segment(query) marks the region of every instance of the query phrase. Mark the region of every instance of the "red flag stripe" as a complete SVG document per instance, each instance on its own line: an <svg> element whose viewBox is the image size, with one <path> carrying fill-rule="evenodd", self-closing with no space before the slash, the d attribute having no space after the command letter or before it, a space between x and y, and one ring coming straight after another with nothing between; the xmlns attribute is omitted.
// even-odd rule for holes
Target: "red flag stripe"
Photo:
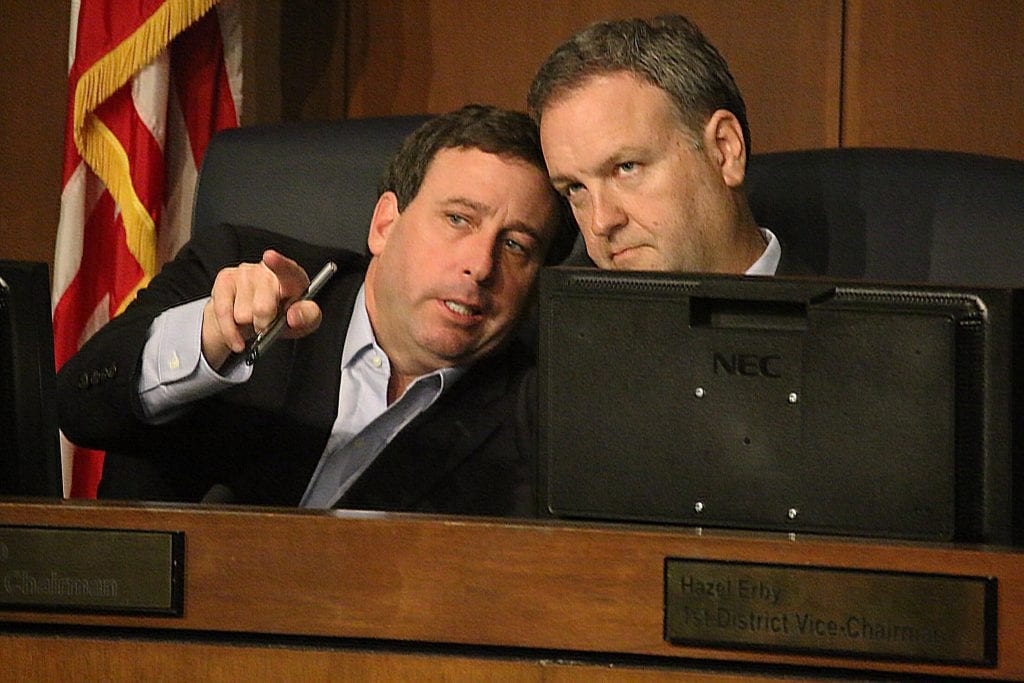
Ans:
<svg viewBox="0 0 1024 683"><path fill-rule="evenodd" d="M105 452L78 447L75 451L71 487L72 497L82 497L95 498L102 474L102 468Z"/></svg>
<svg viewBox="0 0 1024 683"><path fill-rule="evenodd" d="M111 3L101 0L81 0L78 18L75 63L80 64L83 71L111 54L135 34L162 9L165 16L159 20L166 21L166 15L175 5L190 4L178 2L165 2L165 0L134 0L130 2L118 2L116 10L112 11ZM154 45L150 57L141 63L148 63L163 47L159 45Z"/></svg>
<svg viewBox="0 0 1024 683"><path fill-rule="evenodd" d="M108 296L108 319L112 317L122 297L133 290L144 274L125 244L123 224L108 193L103 193L95 208L87 217L83 229L84 238L81 265L54 311L54 318L62 321L64 329L84 331L96 307L104 298ZM56 363L58 367L76 352L81 339L67 335L58 335L55 340ZM94 302L84 307L80 302Z"/></svg>
<svg viewBox="0 0 1024 683"><path fill-rule="evenodd" d="M81 164L82 160L74 141L73 124L73 119L69 115L66 119L64 146L63 173L62 183L62 187L66 187L77 168ZM68 102L68 110L71 111L73 104L73 94L69 93Z"/></svg>
<svg viewBox="0 0 1024 683"><path fill-rule="evenodd" d="M172 68L176 76L174 85L177 89L184 119L188 130L195 166L199 166L209 140L216 131L235 125L238 119L225 66L224 51L216 8L196 23L189 31L179 36L171 50Z"/></svg>
<svg viewBox="0 0 1024 683"><path fill-rule="evenodd" d="M60 222L54 273L55 354L58 368L96 328L122 309L165 257L170 257L189 227L184 195L194 184L195 168L181 153L167 154L168 105L174 102L175 137L172 146L197 161L214 131L237 124L237 108L230 88L240 84L237 23L223 35L231 35L232 70L225 70L226 50L216 13L209 11L219 0L72 0L71 60ZM103 452L76 449L70 482L72 496L94 497L102 469ZM237 18L234 0L220 0L233 20ZM166 218L169 192L174 192L174 211Z"/></svg>
<svg viewBox="0 0 1024 683"><path fill-rule="evenodd" d="M163 152L160 145L139 115L131 96L131 83L120 89L97 109L96 115L116 138L110 143L119 147L127 163L126 171L130 178L130 189L147 214L150 223L145 227L152 231L157 220L160 205L163 200L164 173Z"/></svg>

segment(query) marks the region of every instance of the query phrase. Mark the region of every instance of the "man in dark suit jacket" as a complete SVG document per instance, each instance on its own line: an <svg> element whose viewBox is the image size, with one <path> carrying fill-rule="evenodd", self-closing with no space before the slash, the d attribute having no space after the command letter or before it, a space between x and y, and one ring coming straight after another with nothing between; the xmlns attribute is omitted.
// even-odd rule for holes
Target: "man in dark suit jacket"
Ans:
<svg viewBox="0 0 1024 683"><path fill-rule="evenodd" d="M317 247L252 228L226 226L193 239L120 316L99 331L58 374L60 426L74 443L107 450L101 496L169 500L211 499L249 503L485 514L531 514L534 449L531 410L520 383L534 359L514 335L542 263L563 253L568 228L546 176L534 125L523 115L485 107L468 107L430 121L409 138L391 164L368 232L369 256ZM249 367L243 360L249 339L282 312L288 317L285 336ZM330 259L339 269L314 300L296 301L314 272Z"/></svg>
<svg viewBox="0 0 1024 683"><path fill-rule="evenodd" d="M569 201L585 241L589 258L601 268L636 270L704 272L762 275L811 273L791 256L785 258L776 236L754 222L743 184L750 142L745 103L724 59L692 23L678 15L647 21L636 19L601 22L583 29L554 51L539 69L528 93L528 108L540 127L543 150L553 184Z"/></svg>

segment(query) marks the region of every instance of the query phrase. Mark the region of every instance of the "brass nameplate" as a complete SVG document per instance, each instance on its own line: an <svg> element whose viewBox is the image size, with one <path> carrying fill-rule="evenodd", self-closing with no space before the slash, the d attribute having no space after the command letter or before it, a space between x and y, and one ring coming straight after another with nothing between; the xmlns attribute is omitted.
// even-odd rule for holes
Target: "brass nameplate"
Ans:
<svg viewBox="0 0 1024 683"><path fill-rule="evenodd" d="M826 655L896 659L928 663L996 665L996 580L992 578L691 560L667 558L665 564L665 639L671 643L701 646L804 652Z"/></svg>
<svg viewBox="0 0 1024 683"><path fill-rule="evenodd" d="M126 613L180 616L182 612L183 534L175 532L139 531L0 526L0 608L21 610L122 612Z"/></svg>

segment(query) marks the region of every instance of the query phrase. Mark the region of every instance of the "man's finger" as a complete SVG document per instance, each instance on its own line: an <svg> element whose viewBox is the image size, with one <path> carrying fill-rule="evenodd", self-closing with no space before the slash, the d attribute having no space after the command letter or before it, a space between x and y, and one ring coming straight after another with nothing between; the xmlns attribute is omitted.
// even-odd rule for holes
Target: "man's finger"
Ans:
<svg viewBox="0 0 1024 683"><path fill-rule="evenodd" d="M287 314L288 329L284 335L290 338L300 338L314 332L320 325L322 318L322 312L318 304L310 299L296 302L289 307Z"/></svg>
<svg viewBox="0 0 1024 683"><path fill-rule="evenodd" d="M237 284L231 273L222 271L216 279L211 292L211 306L215 320L217 333L221 338L221 343L228 347L234 352L241 352L245 346L243 335L235 316L235 302L237 294L236 288Z"/></svg>
<svg viewBox="0 0 1024 683"><path fill-rule="evenodd" d="M263 253L262 264L272 272L278 279L280 288L279 297L281 301L285 301L296 298L304 292L310 281L308 275L297 262L272 249L268 249Z"/></svg>

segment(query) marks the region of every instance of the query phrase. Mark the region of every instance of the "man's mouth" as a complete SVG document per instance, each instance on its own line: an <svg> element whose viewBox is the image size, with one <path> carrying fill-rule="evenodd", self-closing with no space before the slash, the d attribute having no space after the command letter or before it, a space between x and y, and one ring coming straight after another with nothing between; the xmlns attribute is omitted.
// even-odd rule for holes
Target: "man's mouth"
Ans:
<svg viewBox="0 0 1024 683"><path fill-rule="evenodd" d="M619 247L610 253L610 259L613 263L618 261L621 259L630 257L638 247L632 246L626 247Z"/></svg>
<svg viewBox="0 0 1024 683"><path fill-rule="evenodd" d="M448 309L457 314L462 316L471 317L477 316L482 313L482 309L478 307L451 300L444 300L444 304Z"/></svg>

